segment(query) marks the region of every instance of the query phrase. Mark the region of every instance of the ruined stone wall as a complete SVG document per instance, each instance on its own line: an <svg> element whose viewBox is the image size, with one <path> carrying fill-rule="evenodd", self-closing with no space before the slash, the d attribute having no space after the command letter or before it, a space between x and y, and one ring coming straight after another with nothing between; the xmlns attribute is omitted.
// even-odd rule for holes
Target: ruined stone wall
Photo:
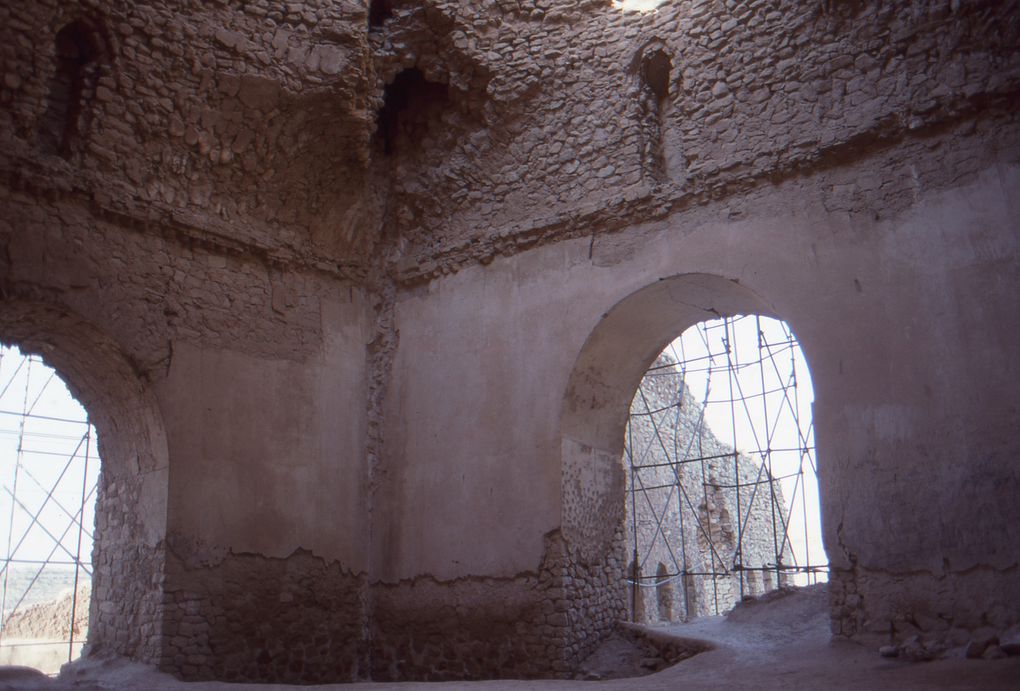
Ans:
<svg viewBox="0 0 1020 691"><path fill-rule="evenodd" d="M545 536L546 553L538 570L508 578L467 577L445 582L426 577L393 584L382 583L372 588L371 641L371 679L379 681L415 679L434 681L465 679L570 678L616 623L624 618L622 561L613 555L604 566L570 548L559 533ZM623 544L620 531L617 544Z"/></svg>
<svg viewBox="0 0 1020 691"><path fill-rule="evenodd" d="M385 47L391 52L421 45L430 34L443 62L456 47L459 65L471 59L490 74L482 123L452 123L454 132L435 132L441 140L419 154L430 164L403 170L395 196L398 204L412 197L399 190L430 190L431 207L415 207L413 231L405 240L399 275L405 280L437 275L494 255L510 255L546 239L597 234L725 198L735 218L749 212L741 197L752 189L817 166L828 167L854 159L874 146L1011 99L1017 85L1016 27L994 4L920 0L911 2L801 3L770 0L736 3L703 1L665 3L653 14L624 13L593 7L594 3L525 4L523 11L499 11L489 3L436 3L426 10L400 12L384 29L394 37ZM668 91L652 129L660 132L663 159L672 162L663 176L647 160L647 59L658 52L669 59ZM858 193L874 181L866 180L833 189L832 211L862 204ZM437 61L436 51L407 49L405 61ZM903 207L908 197L895 194L879 213ZM426 20L430 13L442 13L444 24Z"/></svg>
<svg viewBox="0 0 1020 691"><path fill-rule="evenodd" d="M229 554L207 561L192 553L183 559L174 554L168 559L164 622L164 643L159 667L184 679L216 679L239 682L293 682L312 683L369 678L369 653L364 624L367 595L364 575L348 572L340 563L327 561L302 551L279 560L252 554Z"/></svg>
<svg viewBox="0 0 1020 691"><path fill-rule="evenodd" d="M563 581L568 614L564 648L566 671L574 670L597 648L599 644L615 627L617 623L626 619L627 613L623 523L618 524L611 541L607 546L607 553L593 553L577 546L567 546Z"/></svg>
<svg viewBox="0 0 1020 691"><path fill-rule="evenodd" d="M398 282L419 306L443 302L442 292L494 285L499 272L474 272L503 258L519 272L515 286L524 290L543 269L571 274L584 259L561 250L570 259L560 263L544 254L545 269L514 260L536 247L588 236L588 260L607 271L645 255L635 246L668 225L681 244L703 223L749 228L771 214L778 186L798 187L812 201L790 206L813 218L819 229L803 232L799 242L777 243L743 265L760 269L732 271L746 281L762 280L787 265L783 251L806 260L833 234L846 232L846 266L857 266L859 256L885 257L897 229L931 206L934 190L954 190L1015 159L1015 123L1009 113L1017 99L1017 27L1008 10L988 3L748 3L676 2L651 15L612 16L609 24L570 5L554 19L526 11L490 21L500 29L479 35L474 26L488 24L463 7L443 14L441 49L465 35L461 48L483 63L515 72L521 91L498 126L457 119L414 157L431 162L417 171L404 168L399 185L429 197L411 213L417 230L399 244ZM963 258L956 237L931 238L932 246L954 246L949 291L967 292L976 266L996 267L1015 251L1007 220L996 230L983 231L977 256ZM644 50L671 56L670 104L663 104L658 123L666 171L647 167L648 99L641 79L648 74ZM434 24L407 11L392 19L393 51L422 43L420 33ZM652 281L685 266L716 272L730 263L708 252L700 265L692 261L634 268ZM834 545L845 505L869 505L869 491L854 480L851 495L837 491L839 507L828 517L829 544ZM900 308L938 321L925 294L928 278L919 278ZM748 233L736 231L718 239L719 247L747 257ZM975 317L954 323L1001 336L1007 329ZM507 83L497 71L485 91L493 103ZM787 269L825 284L830 281L799 263ZM520 38L521 24L543 19L543 31ZM898 279L882 279L880 294L899 291ZM883 452L859 449L861 454L881 454L892 467L907 463ZM897 397L875 384L872 401ZM875 434L843 419L839 422L873 440ZM858 534L857 547L868 553L875 544ZM843 471L830 470L830 487L842 483ZM514 313L522 324L537 318L526 310ZM1011 555L997 577L1008 584ZM892 350L871 340L875 358ZM881 605L874 612L880 621L894 616ZM865 476L877 461L860 461L859 470ZM900 267L917 267L902 254L895 259ZM865 290L859 276L849 283L858 294ZM467 273L474 279L447 280L446 275ZM945 259L931 257L929 266L947 267ZM592 521L612 519L593 508ZM891 306L875 307L892 320ZM854 507L858 527L868 523ZM592 276L591 291L604 290ZM424 53L410 50L408 63ZM471 106L491 113L495 105ZM563 468L573 483L574 468ZM599 496L577 495L596 503Z"/></svg>
<svg viewBox="0 0 1020 691"><path fill-rule="evenodd" d="M926 573L884 573L860 567L835 572L830 584L834 635L855 640L874 647L894 646L902 657L915 661L926 661L957 653L973 641L994 641L1016 623L1016 615L1007 599L1016 595L1017 566L1002 569L982 565L965 574L933 570Z"/></svg>
<svg viewBox="0 0 1020 691"><path fill-rule="evenodd" d="M568 627L562 581L564 567L558 535L546 538L549 553L539 570L507 578L467 577L444 582L425 577L393 583L380 583L373 590L371 678L379 681L411 679L434 681L474 678L533 678L566 673L572 668L563 661L563 643Z"/></svg>
<svg viewBox="0 0 1020 691"><path fill-rule="evenodd" d="M546 676L559 657L560 649L555 643L560 633L555 616L554 593L549 582L531 575L511 579L467 578L445 583L426 578L395 584L380 584L373 589L373 612L371 634L371 678L380 682L413 679L432 681L490 678L530 678Z"/></svg>
<svg viewBox="0 0 1020 691"><path fill-rule="evenodd" d="M629 568L631 620L643 623L684 620L727 612L744 596L756 597L781 585L776 563L784 563L782 546L783 524L787 511L780 485L774 483L775 507L771 499L768 471L742 453L735 469L733 448L719 441L703 419L703 408L684 387L684 376L671 356L662 353L644 377L631 403L623 463L627 479L625 532L627 556L632 560ZM735 485L741 483L739 504Z"/></svg>
<svg viewBox="0 0 1020 691"><path fill-rule="evenodd" d="M0 333L5 341L17 344L24 352L35 353L60 372L68 387L89 412L89 419L98 431L99 454L103 459L98 486L93 551L92 591L96 594L89 606L89 649L96 654L121 654L152 663L159 659L163 610L160 589L164 574L163 535L166 529L168 456L166 438L153 397L139 381L132 365L106 334L78 316L58 306L21 299L7 300L0 315Z"/></svg>
<svg viewBox="0 0 1020 691"><path fill-rule="evenodd" d="M92 560L93 568L87 644L87 654L99 656L120 655L152 664L163 659L164 650L163 627L165 610L162 586L165 582L165 549L163 543L147 544L139 525L144 505L142 482L140 478L114 474L108 467L110 460L104 455L104 466L101 470L101 485L98 491Z"/></svg>
<svg viewBox="0 0 1020 691"><path fill-rule="evenodd" d="M186 2L176 4L85 1L11 4L3 8L5 73L0 122L6 145L6 172L45 186L85 194L97 207L147 222L179 227L190 235L246 253L256 252L283 258L297 256L347 272L357 272L358 260L375 240L362 221L373 203L363 181L373 99L362 6L347 2L302 3L281 8L270 3ZM60 32L70 26L74 57L61 58ZM340 170L345 178L340 186L335 177Z"/></svg>
<svg viewBox="0 0 1020 691"><path fill-rule="evenodd" d="M584 401L590 411L612 408L614 441L592 445L563 431L574 364L597 323L617 302L665 277L702 273L742 282L795 326L820 382L817 414L827 543L835 560L837 633L854 636L903 621L922 630L923 613L952 585L946 631L1017 621L1015 509L1000 494L1015 485L1016 392L1010 392L1016 245L1018 30L1011 2L831 2L674 0L653 14L622 14L602 0L395 3L393 15L371 27L364 2L42 2L0 6L0 285L2 338L49 348L57 369L88 370L57 351L74 340L42 317L54 311L105 335L80 352L116 352L135 388L156 400L146 414L167 424L162 463L139 462L125 480L103 476L93 649L151 661L188 678L300 681L566 674L625 613L620 442L634 380ZM102 444L147 439L109 414ZM642 372L664 343L658 336L631 349ZM164 492L162 529L150 520L154 484ZM674 301L717 310L696 291ZM977 488L961 500L943 491L946 486Z"/></svg>
<svg viewBox="0 0 1020 691"><path fill-rule="evenodd" d="M986 292L1001 309L1005 299L999 269L979 275L956 273L973 260L965 247L982 236L997 253L1012 212L996 190L1013 185L1010 143L1018 132L1011 115L988 113L987 118L891 146L858 163L781 183L744 200L756 208L755 219L729 219L727 205L712 206L627 233L544 245L437 279L420 289L401 292L395 315L401 346L393 376L400 384L387 438L402 450L389 458L391 469L442 479L448 493L414 482L400 483L404 501L423 502L432 494L452 499L435 527L403 522L430 561L413 551L404 563L425 571L466 555L455 547L485 535L484 544L518 544L544 520L540 482L522 493L512 482L519 477L543 478L545 458L562 457L564 537L592 570L616 547L604 527L622 518L623 474L620 465L626 409L641 374L624 385L602 383L609 375L576 356L590 339L591 348L605 341L591 326L636 291L663 286L659 308L622 312L619 355L602 363L607 371L645 369L668 338L710 315L755 312L781 316L798 332L815 380L820 472L830 554L839 572L846 556L837 537L849 514L859 526L850 553L873 563L869 575L883 570L879 563L904 548L902 535L881 527L914 492L925 491L931 506L953 504L948 495L936 500L938 475L972 472L973 464L939 451L938 469L901 446L886 447L876 429L888 434L880 404L924 385L950 393L948 379L932 382L928 368L941 361L928 348L956 352L961 344L939 329L929 300L959 302L945 281L962 281L955 290L971 291L987 280ZM735 306L694 285L688 293L662 279L701 270L732 277L727 283L775 300L764 308L752 301ZM866 212L834 214L825 208L834 187L874 176ZM911 169L919 171L921 201L913 208L876 218L873 212L909 178ZM590 417L591 432L546 436L548 415L564 415L574 407L577 426ZM998 344L1006 336L1002 326L971 313L965 324ZM868 578L876 621L890 621L880 578ZM963 411L925 412L915 423L932 432L953 423L941 416ZM957 545L980 560L989 541L962 526L970 536ZM866 536L861 531L878 492L889 496ZM998 517L1007 515L1000 492L988 490L984 504ZM514 524L497 520L505 500L523 505ZM999 593L1011 592L1009 569L988 577ZM499 383L468 392L450 383L478 378ZM935 590L916 579L918 604L938 597ZM570 369L591 386L577 391L562 375ZM907 484L892 492L893 473L909 473ZM904 332L897 321L902 313L913 314L911 330ZM605 430L619 424L615 449ZM911 521L910 535L920 538L925 530ZM910 513L931 511L912 501ZM860 323L873 324L866 337L860 334ZM481 441L479 424L487 430L488 446ZM534 437L514 434L520 428L535 431ZM490 569L478 557L472 570ZM566 403L549 392L568 391ZM427 405L436 399L446 401L438 410ZM507 481L493 479L517 467ZM450 509L468 501L463 515ZM849 455L856 471L843 471ZM514 425L502 424L510 410Z"/></svg>

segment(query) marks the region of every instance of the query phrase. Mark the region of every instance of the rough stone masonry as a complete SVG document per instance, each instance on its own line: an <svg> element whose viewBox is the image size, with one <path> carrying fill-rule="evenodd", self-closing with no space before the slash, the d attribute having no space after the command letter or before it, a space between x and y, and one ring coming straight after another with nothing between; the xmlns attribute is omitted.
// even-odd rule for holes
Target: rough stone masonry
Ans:
<svg viewBox="0 0 1020 691"><path fill-rule="evenodd" d="M97 425L104 462L98 513L89 655L123 654L191 679L306 682L347 680L567 676L626 613L622 448L627 407L644 371L667 341L708 316L754 313L781 317L796 331L811 368L825 543L832 568L833 634L873 645L911 644L930 653L1020 623L1020 393L1017 388L1020 21L1018 2L982 0L669 0L650 13L623 12L606 0L306 0L40 0L0 5L0 340L40 354L62 373Z"/></svg>

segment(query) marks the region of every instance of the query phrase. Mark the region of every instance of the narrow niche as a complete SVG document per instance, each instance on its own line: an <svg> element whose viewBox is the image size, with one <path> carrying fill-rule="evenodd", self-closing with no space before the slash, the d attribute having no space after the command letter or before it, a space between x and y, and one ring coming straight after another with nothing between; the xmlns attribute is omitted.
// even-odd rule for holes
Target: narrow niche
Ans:
<svg viewBox="0 0 1020 691"><path fill-rule="evenodd" d="M402 70L385 89L384 102L378 114L376 139L379 147L387 156L401 153L411 147L427 133L434 122L438 121L442 113L451 103L447 84L428 80L421 71L416 68Z"/></svg>
<svg viewBox="0 0 1020 691"><path fill-rule="evenodd" d="M377 29L382 27L384 23L394 15L394 0L371 0L369 7L369 29Z"/></svg>
<svg viewBox="0 0 1020 691"><path fill-rule="evenodd" d="M81 136L83 116L94 94L99 75L99 68L103 55L103 44L99 33L94 26L83 20L77 20L66 25L56 34L55 41L56 64L47 99L47 108L42 118L38 136L39 146L45 152L69 157L76 147Z"/></svg>
<svg viewBox="0 0 1020 691"><path fill-rule="evenodd" d="M656 590L658 601L659 619L666 621L674 621L674 600L675 596L671 574L664 563L659 562L656 573Z"/></svg>
<svg viewBox="0 0 1020 691"><path fill-rule="evenodd" d="M642 135L642 169L647 177L656 184L668 181L678 167L673 161L676 155L669 143L668 120L672 106L671 84L673 80L673 66L671 58L662 45L654 44L645 49L639 56L638 70L640 85L640 115Z"/></svg>

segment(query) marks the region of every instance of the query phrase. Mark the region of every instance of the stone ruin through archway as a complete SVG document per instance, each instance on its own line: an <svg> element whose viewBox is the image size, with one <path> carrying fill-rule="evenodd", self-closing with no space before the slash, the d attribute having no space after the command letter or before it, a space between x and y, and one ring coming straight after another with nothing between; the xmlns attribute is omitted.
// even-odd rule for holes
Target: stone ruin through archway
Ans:
<svg viewBox="0 0 1020 691"><path fill-rule="evenodd" d="M751 314L699 322L666 347L643 377L631 403L623 459L626 476L625 526L631 620L651 624L724 614L743 598L759 596L785 586L810 584L827 578L827 560L822 546L811 410L813 395L807 364L795 337L785 322Z"/></svg>

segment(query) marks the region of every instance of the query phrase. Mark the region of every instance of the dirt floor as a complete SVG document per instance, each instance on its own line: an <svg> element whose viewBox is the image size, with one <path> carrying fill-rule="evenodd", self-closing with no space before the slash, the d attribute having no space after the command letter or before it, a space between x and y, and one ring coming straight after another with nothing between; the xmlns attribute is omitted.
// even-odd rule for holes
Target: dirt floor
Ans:
<svg viewBox="0 0 1020 691"><path fill-rule="evenodd" d="M1020 657L989 661L957 658L921 663L882 658L878 652L848 643L833 643L829 640L827 599L824 588L817 586L741 605L727 617L704 618L695 622L655 629L654 636L665 634L682 640L683 646L709 644L713 648L656 673L635 678L605 678L629 671L639 672L649 655L626 647L626 637L615 637L588 662L600 681L494 681L490 682L377 684L365 683L316 687L348 691L398 688L402 691L426 690L431 691L514 689L540 689L618 691L628 690L707 689L1020 689ZM140 665L114 661L81 661L67 667L56 681L14 668L0 668L0 689L134 689L188 691L298 689L310 688L272 685L237 685L217 683L184 683Z"/></svg>

